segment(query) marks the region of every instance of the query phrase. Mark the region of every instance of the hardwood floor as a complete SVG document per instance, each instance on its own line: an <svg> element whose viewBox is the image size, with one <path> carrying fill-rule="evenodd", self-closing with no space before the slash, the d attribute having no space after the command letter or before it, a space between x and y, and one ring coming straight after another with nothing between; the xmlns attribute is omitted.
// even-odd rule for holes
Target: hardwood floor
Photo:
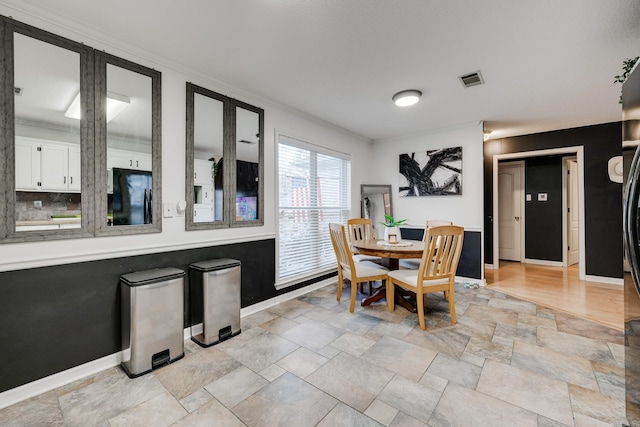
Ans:
<svg viewBox="0 0 640 427"><path fill-rule="evenodd" d="M488 288L538 304L621 330L623 329L624 307L624 287L620 285L613 285L580 280L577 265L566 268L535 265L516 262L501 261L499 270L485 269L485 276Z"/></svg>

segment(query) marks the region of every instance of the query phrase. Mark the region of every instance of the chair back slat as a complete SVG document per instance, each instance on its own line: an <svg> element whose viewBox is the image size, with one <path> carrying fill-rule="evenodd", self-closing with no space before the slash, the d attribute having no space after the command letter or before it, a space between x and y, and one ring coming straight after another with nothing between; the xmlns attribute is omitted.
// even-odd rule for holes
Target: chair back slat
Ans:
<svg viewBox="0 0 640 427"><path fill-rule="evenodd" d="M419 268L418 277L422 277L425 280L448 278L455 275L460 257L464 235L464 231L463 227L447 225L426 228L424 243L425 247ZM422 289L422 281L418 280L418 288Z"/></svg>
<svg viewBox="0 0 640 427"><path fill-rule="evenodd" d="M348 269L352 269L353 260L351 251L347 241L344 226L340 224L331 223L329 226L331 239L338 263Z"/></svg>
<svg viewBox="0 0 640 427"><path fill-rule="evenodd" d="M348 220L349 240L352 241L366 240L375 238L375 234L373 226L371 219L363 218L353 218Z"/></svg>

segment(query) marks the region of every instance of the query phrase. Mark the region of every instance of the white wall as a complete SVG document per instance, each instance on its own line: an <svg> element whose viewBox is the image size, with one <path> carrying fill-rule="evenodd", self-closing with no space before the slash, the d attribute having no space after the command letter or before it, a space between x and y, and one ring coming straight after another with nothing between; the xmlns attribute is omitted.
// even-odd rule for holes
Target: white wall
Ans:
<svg viewBox="0 0 640 427"><path fill-rule="evenodd" d="M122 236L61 240L46 242L0 244L0 271L4 271L59 264L213 245L275 237L276 230L275 157L274 135L276 130L319 145L350 154L352 161L353 188L358 189L352 192L352 211L354 216L359 216L359 189L368 173L372 150L370 141L307 115L291 110L226 83L185 68L180 64L173 63L170 58L151 57L147 53L106 34L101 34L60 17L39 11L35 15L0 5L1 14L93 47L155 69L162 71L162 187L162 201L175 203L185 199L185 127L186 103L185 82L189 81L212 90L262 108L265 112L265 221L262 227L186 232L184 217L163 218L163 233L144 235Z"/></svg>
<svg viewBox="0 0 640 427"><path fill-rule="evenodd" d="M374 147L371 169L376 174L370 174L367 184L391 184L394 217L398 219L407 219L410 225L424 226L427 220L450 220L468 230L481 231L483 224L483 142L482 123L474 123L427 133L391 139L374 141ZM399 155L402 154L434 149L462 146L462 196L399 197Z"/></svg>

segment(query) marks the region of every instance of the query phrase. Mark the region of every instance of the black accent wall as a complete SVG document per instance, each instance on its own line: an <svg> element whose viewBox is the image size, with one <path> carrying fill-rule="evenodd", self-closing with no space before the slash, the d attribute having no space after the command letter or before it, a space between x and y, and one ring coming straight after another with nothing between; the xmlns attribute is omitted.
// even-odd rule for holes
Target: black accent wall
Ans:
<svg viewBox="0 0 640 427"><path fill-rule="evenodd" d="M531 201L525 201L525 258L531 259L562 262L563 257L562 244L562 222L563 218L562 205L563 188L562 183L562 156L551 156L549 157L541 157L529 158L525 160L525 194L531 194ZM538 201L538 193L547 193L547 201Z"/></svg>
<svg viewBox="0 0 640 427"><path fill-rule="evenodd" d="M612 182L609 178L607 162L611 157L622 155L621 143L622 123L617 122L486 141L484 145L484 183L485 241L485 263L493 264L493 243L492 224L493 210L493 155L575 146L584 146L585 204L586 274L605 277L622 278L622 262L623 258L622 237L622 191L621 184Z"/></svg>
<svg viewBox="0 0 640 427"><path fill-rule="evenodd" d="M464 236L463 247L456 275L469 278L482 279L482 269L483 267L481 253L481 233L476 231L465 231ZM422 240L424 235L424 228L401 227L401 238L411 240Z"/></svg>
<svg viewBox="0 0 640 427"><path fill-rule="evenodd" d="M0 366L0 392L4 391L97 359L121 351L120 332L120 275L132 272L167 267L180 268L187 272L190 263L217 258L234 258L242 262L241 306L245 307L304 286L307 282L279 291L275 291L275 239L257 241L78 263L4 272L0 273ZM188 273L185 277L185 328L190 325Z"/></svg>

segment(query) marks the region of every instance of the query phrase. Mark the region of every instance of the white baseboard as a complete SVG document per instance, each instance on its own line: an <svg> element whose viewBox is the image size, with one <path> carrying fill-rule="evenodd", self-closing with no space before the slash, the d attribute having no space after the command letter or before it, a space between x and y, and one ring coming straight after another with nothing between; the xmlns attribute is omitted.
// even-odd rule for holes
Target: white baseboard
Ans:
<svg viewBox="0 0 640 427"><path fill-rule="evenodd" d="M601 276L587 275L586 274L585 280L587 281L603 283L608 284L624 286L624 279L620 278L614 278Z"/></svg>
<svg viewBox="0 0 640 427"><path fill-rule="evenodd" d="M489 264L485 263L484 266L485 269L494 269L494 264Z"/></svg>
<svg viewBox="0 0 640 427"><path fill-rule="evenodd" d="M19 402L65 385L118 365L124 360L128 360L130 350L127 349L69 369L0 393L0 410ZM271 307L336 282L337 277L333 277L276 297L248 307L241 309L241 318ZM191 338L191 327L186 327L183 332L184 340ZM202 332L202 324L192 326L196 334Z"/></svg>
<svg viewBox="0 0 640 427"><path fill-rule="evenodd" d="M528 264L532 264L548 266L559 267L564 267L563 262L559 261L537 260L539 259L529 259L525 258L524 263Z"/></svg>

